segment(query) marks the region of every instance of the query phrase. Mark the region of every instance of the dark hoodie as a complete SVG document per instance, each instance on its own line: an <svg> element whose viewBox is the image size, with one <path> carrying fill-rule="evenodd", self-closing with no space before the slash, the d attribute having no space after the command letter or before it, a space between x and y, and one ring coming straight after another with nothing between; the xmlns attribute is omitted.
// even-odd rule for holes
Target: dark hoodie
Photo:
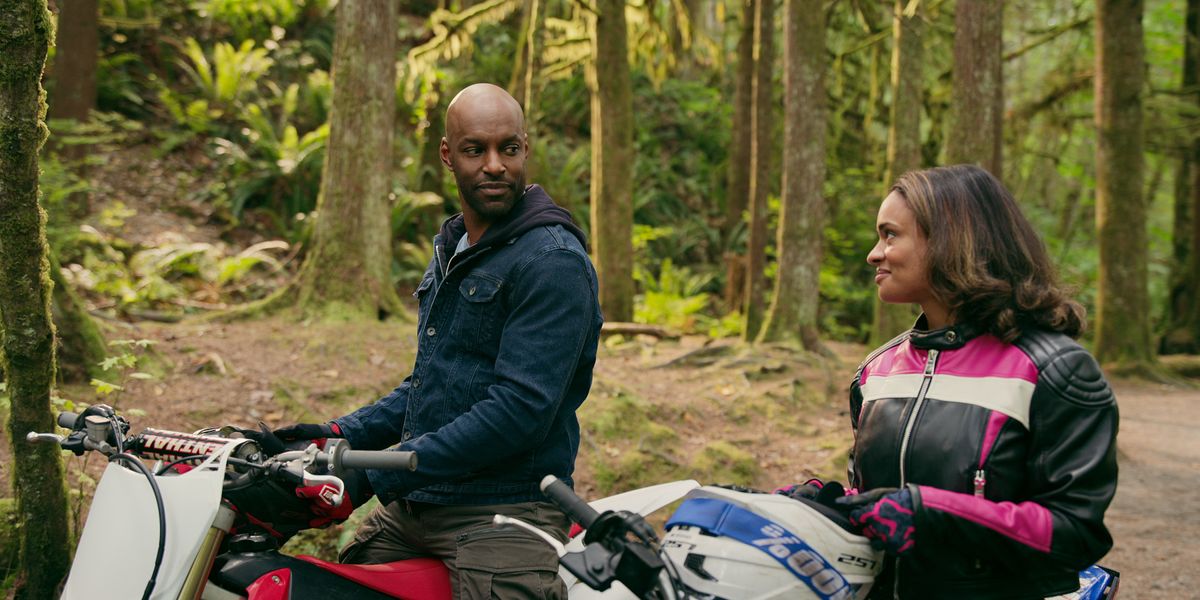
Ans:
<svg viewBox="0 0 1200 600"><path fill-rule="evenodd" d="M449 261L452 257L457 261L465 260L470 256L499 243L504 243L536 227L552 225L561 225L579 240L585 251L589 250L586 234L576 225L569 211L555 204L542 187L536 184L527 185L521 198L516 201L508 214L491 224L480 239L473 245L456 257L455 250L461 238L466 232L465 224L462 212L443 221L440 232L440 256Z"/></svg>
<svg viewBox="0 0 1200 600"><path fill-rule="evenodd" d="M335 421L354 448L375 449L396 445L419 454L417 472L368 470L371 485L384 503L402 497L421 502L475 505L543 500L538 484L549 473L570 482L578 447L579 429L575 411L589 393L602 319L599 310L596 275L585 248L585 235L539 186L530 185L507 216L493 223L477 243L455 257L454 251L465 230L461 214L447 220L435 240L435 254L415 295L419 302L417 354L412 374L387 397Z"/></svg>

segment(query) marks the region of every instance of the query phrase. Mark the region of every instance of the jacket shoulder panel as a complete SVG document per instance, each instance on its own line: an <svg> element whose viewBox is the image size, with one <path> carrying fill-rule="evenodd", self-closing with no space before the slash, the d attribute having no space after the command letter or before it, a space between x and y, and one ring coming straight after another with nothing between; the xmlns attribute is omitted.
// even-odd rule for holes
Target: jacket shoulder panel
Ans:
<svg viewBox="0 0 1200 600"><path fill-rule="evenodd" d="M1039 372L1039 383L1045 384L1058 396L1069 403L1085 407L1101 407L1115 404L1115 398L1099 365L1092 355L1074 340L1062 333L1039 331L1024 332L1014 343L1032 359Z"/></svg>

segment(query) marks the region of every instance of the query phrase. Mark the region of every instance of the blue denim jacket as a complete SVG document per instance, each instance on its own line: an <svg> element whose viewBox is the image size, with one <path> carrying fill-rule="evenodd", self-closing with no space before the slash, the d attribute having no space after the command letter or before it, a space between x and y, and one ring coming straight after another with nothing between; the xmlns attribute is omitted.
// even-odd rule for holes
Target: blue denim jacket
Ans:
<svg viewBox="0 0 1200 600"><path fill-rule="evenodd" d="M579 427L575 412L589 393L602 320L597 297L597 278L578 230L564 209L556 207L538 186L530 186L504 222L493 224L475 246L452 259L453 249L464 232L461 215L448 220L435 240L435 254L415 294L419 301L418 346L414 369L399 387L378 401L334 421L354 449L398 448L417 452L419 465L415 472L370 470L366 474L376 493L384 503L400 498L442 504L484 504L520 502L543 499L537 483L549 473L570 482L579 443Z"/></svg>

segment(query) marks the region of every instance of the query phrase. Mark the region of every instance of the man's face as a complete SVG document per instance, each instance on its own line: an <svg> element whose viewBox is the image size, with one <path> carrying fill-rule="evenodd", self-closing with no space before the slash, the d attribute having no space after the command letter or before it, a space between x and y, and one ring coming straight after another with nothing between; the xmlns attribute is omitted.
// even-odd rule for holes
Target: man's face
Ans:
<svg viewBox="0 0 1200 600"><path fill-rule="evenodd" d="M527 137L523 130L520 113L503 103L475 101L459 106L447 117L447 136L441 143L441 155L443 162L454 174L457 186L464 201L464 212L471 211L481 223L491 223L507 214L524 190L524 173L528 150Z"/></svg>

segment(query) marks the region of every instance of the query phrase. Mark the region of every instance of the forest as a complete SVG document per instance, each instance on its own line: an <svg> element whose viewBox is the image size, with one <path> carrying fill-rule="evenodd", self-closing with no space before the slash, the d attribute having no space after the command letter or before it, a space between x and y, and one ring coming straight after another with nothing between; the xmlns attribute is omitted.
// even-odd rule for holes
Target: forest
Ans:
<svg viewBox="0 0 1200 600"><path fill-rule="evenodd" d="M621 384L623 368L676 357L688 368L734 368L747 389L788 398L739 407L717 402L711 408L732 430L757 428L762 414L808 406L821 418L777 436L814 435L821 464L800 471L836 472L846 439L822 433L843 425L844 384L866 351L911 326L916 308L879 303L868 262L880 202L901 173L938 165L978 163L1005 182L1044 241L1062 279L1089 313L1083 342L1111 376L1191 390L1200 373L1200 0L10 0L0 5L0 328L4 340L0 407L7 429L4 504L5 585L16 598L47 598L64 576L97 469L72 474L57 450L22 443L27 431L52 431L56 411L103 402L191 429L228 415L247 421L330 417L379 396L403 378L415 352L412 295L434 253L430 241L444 219L462 210L454 178L438 158L448 100L469 83L490 82L507 89L524 107L531 150L526 181L541 184L589 235L605 324L601 374L585 415L587 490L618 491L688 470L749 484L797 473L793 466L716 435L693 454L658 456L642 442L677 439L670 431L617 432L621 418L702 423L709 413L671 412ZM320 346L312 372L265 373L250 365L291 335L308 345L278 351L281 363ZM233 395L201 411L184 395L235 389L253 399L243 410ZM339 359L335 338L369 340ZM745 397L711 381L717 400Z"/></svg>

